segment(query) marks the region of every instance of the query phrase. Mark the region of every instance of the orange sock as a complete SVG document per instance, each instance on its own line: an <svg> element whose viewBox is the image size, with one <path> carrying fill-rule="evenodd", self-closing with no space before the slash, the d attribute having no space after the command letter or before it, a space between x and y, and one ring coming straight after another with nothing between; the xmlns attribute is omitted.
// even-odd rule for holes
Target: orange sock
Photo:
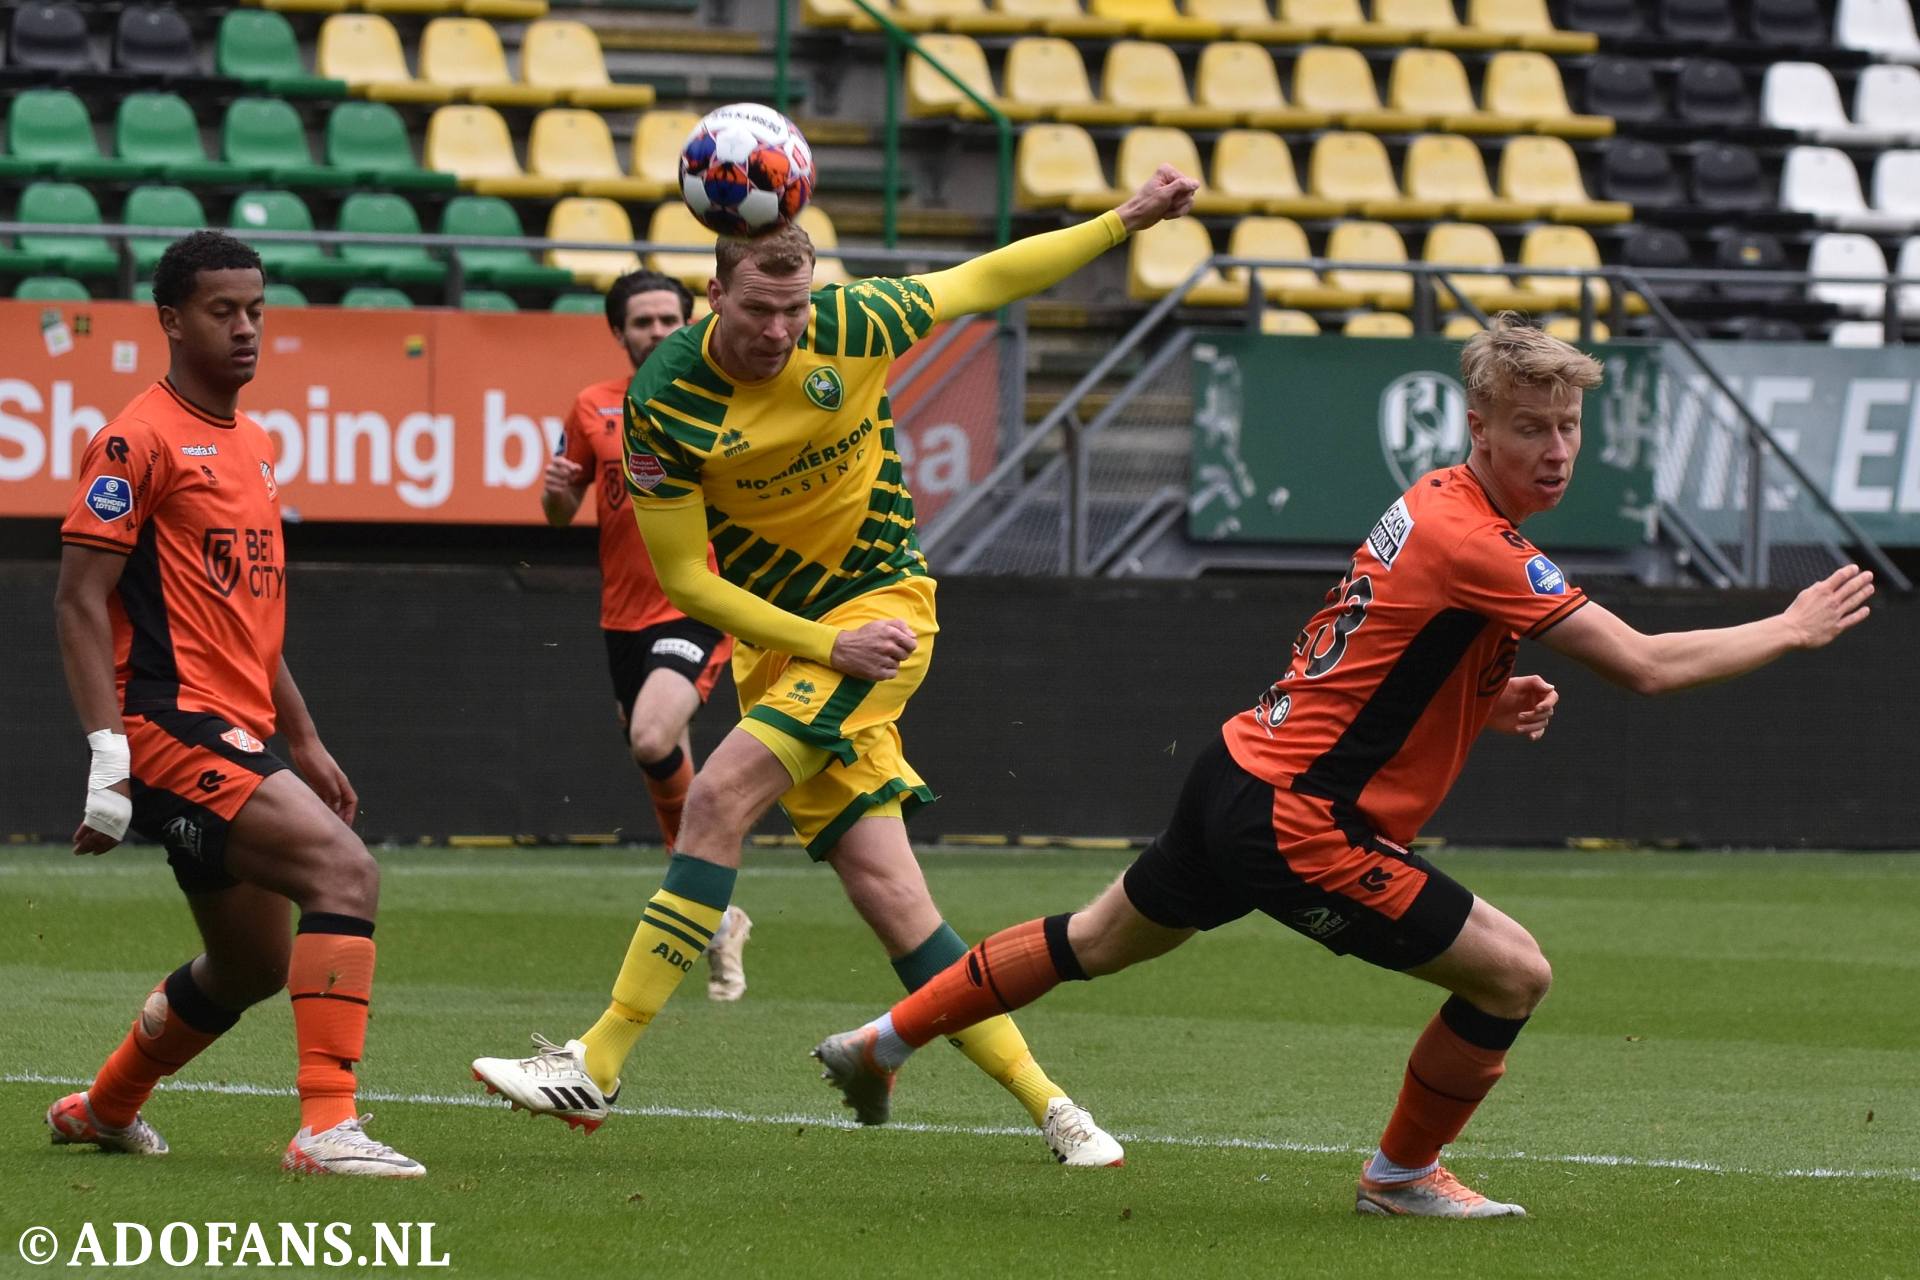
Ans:
<svg viewBox="0 0 1920 1280"><path fill-rule="evenodd" d="M133 1121L159 1080L179 1070L237 1022L240 1015L215 1005L192 979L190 962L172 973L153 989L121 1045L107 1059L87 1092L94 1115L102 1124L122 1129Z"/></svg>
<svg viewBox="0 0 1920 1280"><path fill-rule="evenodd" d="M299 1056L297 1082L302 1126L318 1133L356 1116L354 1066L363 1055L375 953L372 922L350 916L311 912L302 915L292 950L288 988L293 1010Z"/></svg>
<svg viewBox="0 0 1920 1280"><path fill-rule="evenodd" d="M687 794L694 772L691 760L677 747L672 754L661 761L643 767L646 784L669 854L674 850Z"/></svg>
<svg viewBox="0 0 1920 1280"><path fill-rule="evenodd" d="M894 1030L909 1045L918 1048L940 1035L954 1035L977 1023L1032 1003L1063 980L1084 980L1086 976L1067 943L1067 914L1022 923L988 937L892 1008Z"/></svg>
<svg viewBox="0 0 1920 1280"><path fill-rule="evenodd" d="M1505 1019L1486 1014L1458 996L1452 996L1427 1026L1412 1050L1397 1104L1380 1142L1380 1149L1392 1163L1414 1170L1436 1162L1442 1148L1460 1135L1473 1113L1503 1075L1507 1052L1527 1019Z"/></svg>

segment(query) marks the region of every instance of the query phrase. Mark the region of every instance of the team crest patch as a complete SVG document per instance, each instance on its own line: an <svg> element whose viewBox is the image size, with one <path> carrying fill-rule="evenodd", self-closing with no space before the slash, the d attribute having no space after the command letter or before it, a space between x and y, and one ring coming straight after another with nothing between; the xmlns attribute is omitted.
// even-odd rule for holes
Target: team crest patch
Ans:
<svg viewBox="0 0 1920 1280"><path fill-rule="evenodd" d="M822 366L809 374L802 385L809 400L819 408L830 411L840 409L844 396L843 386L837 371L830 367Z"/></svg>
<svg viewBox="0 0 1920 1280"><path fill-rule="evenodd" d="M260 461L259 466L265 485L268 496L272 498L277 496L277 484L272 465L265 461Z"/></svg>
<svg viewBox="0 0 1920 1280"><path fill-rule="evenodd" d="M243 752L252 753L261 753L264 749L264 744L241 727L233 727L220 735L220 740Z"/></svg>
<svg viewBox="0 0 1920 1280"><path fill-rule="evenodd" d="M1536 554L1526 562L1526 570L1533 593L1540 595L1559 595L1565 593L1566 585L1564 575L1550 559L1543 555Z"/></svg>
<svg viewBox="0 0 1920 1280"><path fill-rule="evenodd" d="M628 454L627 471L630 481L639 488L651 492L666 478L664 468L656 457L649 453L635 451Z"/></svg>
<svg viewBox="0 0 1920 1280"><path fill-rule="evenodd" d="M113 476L100 476L95 479L87 492L85 503L102 522L111 523L128 515L132 509L133 497L131 486L127 480Z"/></svg>

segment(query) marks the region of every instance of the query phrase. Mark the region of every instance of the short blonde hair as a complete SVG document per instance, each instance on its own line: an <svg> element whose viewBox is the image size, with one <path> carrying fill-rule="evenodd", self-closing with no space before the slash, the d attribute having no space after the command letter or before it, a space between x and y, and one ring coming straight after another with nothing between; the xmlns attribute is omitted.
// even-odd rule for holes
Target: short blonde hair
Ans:
<svg viewBox="0 0 1920 1280"><path fill-rule="evenodd" d="M1551 336L1513 312L1503 312L1493 318L1490 326L1468 340L1461 354L1461 372L1470 408L1484 413L1491 405L1509 398L1517 388L1547 388L1556 400L1569 391L1585 391L1599 386L1605 373L1602 362Z"/></svg>
<svg viewBox="0 0 1920 1280"><path fill-rule="evenodd" d="M796 224L789 222L763 234L751 237L722 236L716 242L716 274L723 290L729 286L735 270L743 262L751 260L762 273L774 276L787 276L812 271L815 261L814 247L807 232Z"/></svg>

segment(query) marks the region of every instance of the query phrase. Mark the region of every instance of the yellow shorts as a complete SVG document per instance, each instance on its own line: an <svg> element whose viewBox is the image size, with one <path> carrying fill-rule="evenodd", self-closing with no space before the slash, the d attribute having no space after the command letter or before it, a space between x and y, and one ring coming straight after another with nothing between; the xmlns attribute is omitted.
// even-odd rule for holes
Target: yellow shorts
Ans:
<svg viewBox="0 0 1920 1280"><path fill-rule="evenodd" d="M904 756L896 722L927 673L938 628L934 610L935 582L929 577L913 577L856 598L825 614L821 621L846 631L881 618L896 618L911 625L920 644L893 679L875 683L846 676L823 664L737 642L733 657L733 675L743 714L739 727L769 747L786 764L796 783L779 800L790 823L814 860L824 860L848 829L863 816L908 815L936 798Z"/></svg>

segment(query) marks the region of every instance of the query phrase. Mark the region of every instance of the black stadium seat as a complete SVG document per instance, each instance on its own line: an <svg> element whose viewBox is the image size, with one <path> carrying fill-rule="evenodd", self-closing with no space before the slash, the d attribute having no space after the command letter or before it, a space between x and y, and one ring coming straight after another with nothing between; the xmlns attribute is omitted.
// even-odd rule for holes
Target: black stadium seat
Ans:
<svg viewBox="0 0 1920 1280"><path fill-rule="evenodd" d="M1752 150L1735 144L1713 144L1698 152L1693 159L1691 193L1692 204L1709 208L1751 210L1774 207L1776 203L1773 192L1766 186L1758 158Z"/></svg>
<svg viewBox="0 0 1920 1280"><path fill-rule="evenodd" d="M1585 91L1585 111L1590 114L1610 117L1620 122L1647 123L1665 120L1668 109L1659 91L1650 65L1643 60L1609 56L1596 57L1587 70Z"/></svg>
<svg viewBox="0 0 1920 1280"><path fill-rule="evenodd" d="M1658 26L1663 35L1674 40L1719 43L1734 38L1736 31L1733 12L1728 0L1660 0Z"/></svg>
<svg viewBox="0 0 1920 1280"><path fill-rule="evenodd" d="M1646 35L1645 22L1636 0L1567 0L1563 26L1571 30L1591 32L1604 38L1630 39Z"/></svg>
<svg viewBox="0 0 1920 1280"><path fill-rule="evenodd" d="M1805 342L1808 336L1801 327L1789 321L1775 317L1753 316L1737 318L1722 326L1727 336L1746 341L1781 343Z"/></svg>
<svg viewBox="0 0 1920 1280"><path fill-rule="evenodd" d="M198 72L192 33L184 17L171 5L130 5L121 12L115 32L113 63L117 70L166 76L194 75Z"/></svg>
<svg viewBox="0 0 1920 1280"><path fill-rule="evenodd" d="M1654 209L1667 208L1683 203L1684 196L1681 183L1664 148L1643 141L1616 139L1608 145L1601 168L1600 185L1602 199L1628 202L1637 208Z"/></svg>
<svg viewBox="0 0 1920 1280"><path fill-rule="evenodd" d="M1674 99L1675 112L1685 122L1701 125L1741 126L1754 124L1756 107L1740 73L1730 62L1709 58L1693 58L1683 62L1676 77Z"/></svg>
<svg viewBox="0 0 1920 1280"><path fill-rule="evenodd" d="M1621 261L1624 266L1666 269L1687 269L1695 266L1685 238L1671 229L1642 226L1629 233L1621 249ZM1706 290L1703 282L1649 282L1662 298L1668 301L1698 296Z"/></svg>
<svg viewBox="0 0 1920 1280"><path fill-rule="evenodd" d="M1830 27L1818 0L1750 0L1748 27L1755 40L1766 45L1810 53L1830 43Z"/></svg>
<svg viewBox="0 0 1920 1280"><path fill-rule="evenodd" d="M89 43L85 20L79 10L71 4L36 3L22 5L15 11L8 41L8 61L14 69L92 72L98 69Z"/></svg>
<svg viewBox="0 0 1920 1280"><path fill-rule="evenodd" d="M1774 236L1761 232L1729 232L1721 238L1715 253L1715 265L1726 272L1715 286L1719 295L1732 301L1744 303L1776 303L1795 299L1800 295L1801 287L1792 283L1739 283L1740 273L1752 271L1790 271L1783 248Z"/></svg>

